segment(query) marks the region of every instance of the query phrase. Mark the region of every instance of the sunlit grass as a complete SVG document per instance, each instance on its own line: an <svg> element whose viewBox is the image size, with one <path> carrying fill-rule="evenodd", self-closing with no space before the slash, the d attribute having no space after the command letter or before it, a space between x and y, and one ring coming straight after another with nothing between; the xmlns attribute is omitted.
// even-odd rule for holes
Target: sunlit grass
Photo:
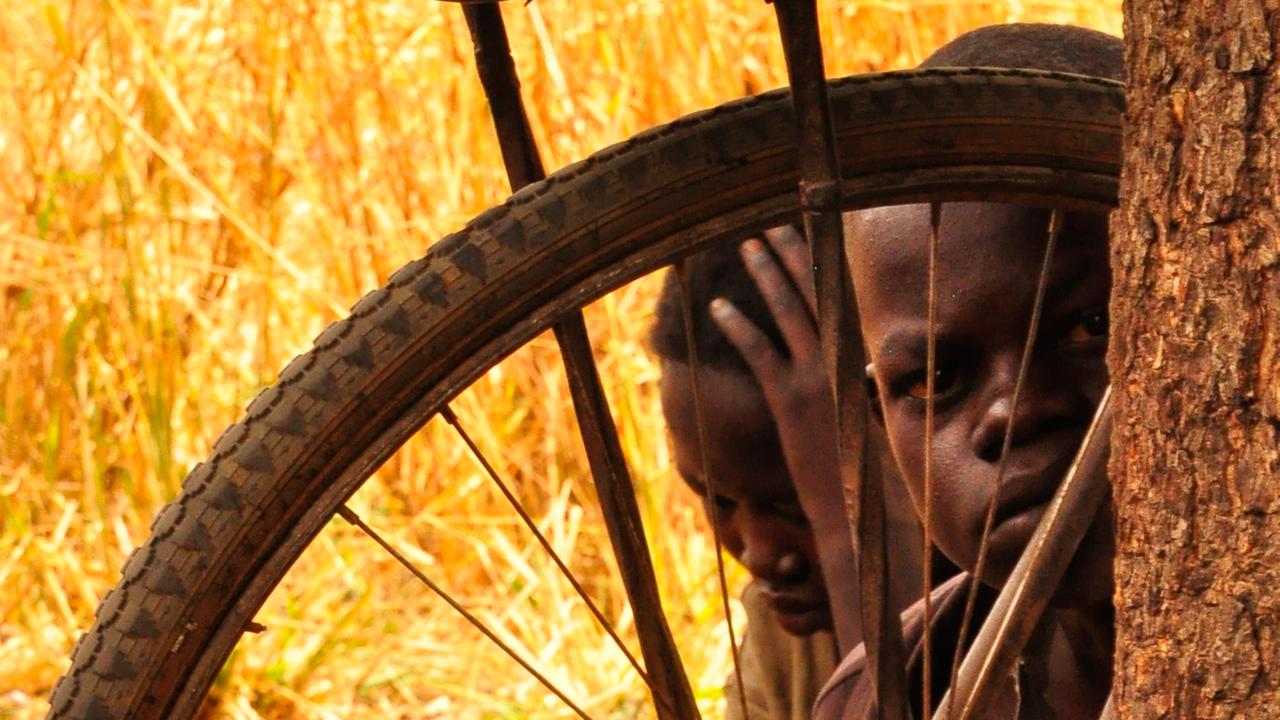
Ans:
<svg viewBox="0 0 1280 720"><path fill-rule="evenodd" d="M124 0L41 2L4 1L0 17L0 248L0 717L38 717L73 643L153 516L249 399L326 324L402 264L508 192L457 5L398 0L330 2ZM566 714L546 693L345 523L334 522L258 617L269 629L245 642L217 683L215 714L232 717L516 717ZM534 129L551 168L688 111L783 84L783 64L770 5L756 0L698 2L538 0L504 5ZM352 505L599 716L647 716L642 683L531 542L449 428L433 422L355 497ZM718 608L712 551L695 503L672 475L654 392L656 369L643 344L655 285L651 278L592 306L587 318L637 483L674 631L704 708L715 711L728 661L727 637ZM454 404L459 415L634 647L634 631L589 484L559 361L551 341L543 337L488 374ZM945 39L979 24L1024 20L1073 22L1119 32L1119 1L834 1L821 3L831 74L910 66Z"/></svg>

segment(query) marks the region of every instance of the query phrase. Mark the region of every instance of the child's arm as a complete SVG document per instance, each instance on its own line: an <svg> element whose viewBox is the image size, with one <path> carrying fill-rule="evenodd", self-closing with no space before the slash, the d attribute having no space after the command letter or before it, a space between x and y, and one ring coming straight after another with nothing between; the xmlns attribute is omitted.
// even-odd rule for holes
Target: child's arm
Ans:
<svg viewBox="0 0 1280 720"><path fill-rule="evenodd" d="M816 325L816 298L809 251L802 235L792 227L769 230L764 234L773 253L759 240L749 240L741 246L745 264L767 302L791 355L789 359L778 353L769 339L728 301L719 298L711 303L711 316L748 363L761 386L777 426L787 465L803 510L813 527L841 654L847 653L862 641L857 574L845 512L838 462L835 410ZM786 270L785 274L773 257L774 253Z"/></svg>

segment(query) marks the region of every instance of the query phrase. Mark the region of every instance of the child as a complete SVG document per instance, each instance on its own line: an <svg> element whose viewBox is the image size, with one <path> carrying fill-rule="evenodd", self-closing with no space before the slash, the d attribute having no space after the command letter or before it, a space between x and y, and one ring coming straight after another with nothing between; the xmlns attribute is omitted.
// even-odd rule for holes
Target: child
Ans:
<svg viewBox="0 0 1280 720"><path fill-rule="evenodd" d="M935 531L937 546L964 569L973 571L995 477L1047 235L1049 211L1014 205L955 203L941 206L933 443ZM1105 359L1110 278L1106 218L1099 214L1067 213L1053 260L1032 360L1012 424L1012 439L981 583L998 589L1005 581L1071 461L1107 383ZM920 508L923 492L923 433L926 391L927 281L930 207L917 205L860 211L846 215L846 241L882 420L907 485ZM983 718L1097 718L1110 688L1114 634L1110 592L1112 541L1107 507L1084 540L1023 658L1016 678L1008 679ZM976 65L1037 68L1117 77L1121 70L1121 41L1099 33L1061 26L1013 25L976 30L939 50L924 66ZM952 655L971 576L967 573L938 588L934 595L932 693L935 708L949 681ZM874 696L864 672L862 648L847 656L815 705L815 719L874 717ZM917 718L921 712L923 619L920 603L903 614L911 696Z"/></svg>
<svg viewBox="0 0 1280 720"><path fill-rule="evenodd" d="M743 692L752 720L807 718L817 692L839 660L824 567L846 588L834 593L839 600L852 603L841 615L849 620L839 638L847 651L861 641L856 612L856 575L847 531L829 540L822 567L809 517L812 512L835 511L843 528L832 404L812 314L812 280L807 247L797 230L783 227L766 233L768 245L754 239L737 248L717 248L690 259L690 291L712 478L708 484L703 471L679 285L675 273L668 274L658 305L652 344L662 360L661 395L679 473L703 497L708 517L714 523L726 550L754 576L743 597L749 624L740 652L744 688L728 685L728 718L740 717ZM897 541L894 599L901 608L919 597L920 533L901 483L895 483L893 536ZM820 496L836 498L820 507L802 507L796 485L820 486ZM730 336L748 351L741 353Z"/></svg>

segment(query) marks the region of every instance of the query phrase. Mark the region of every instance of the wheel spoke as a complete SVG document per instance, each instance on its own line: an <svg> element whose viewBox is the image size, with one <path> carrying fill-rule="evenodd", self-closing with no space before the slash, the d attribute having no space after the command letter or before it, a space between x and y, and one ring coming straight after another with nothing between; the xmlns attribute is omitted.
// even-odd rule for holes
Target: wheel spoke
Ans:
<svg viewBox="0 0 1280 720"><path fill-rule="evenodd" d="M548 555L588 608L597 621L615 643L647 685L650 683L648 675L628 648L622 639L574 574L563 560L514 494L507 483L503 481L493 466L462 425L453 411L447 406L441 410L441 416L452 426L469 449L473 456L482 467Z"/></svg>
<svg viewBox="0 0 1280 720"><path fill-rule="evenodd" d="M941 204L936 202L930 206L930 232L928 270L926 388L926 399L924 433L924 477L922 583L923 592L922 681L922 718L932 718L932 597L932 541L934 468L933 457L933 436L935 413L937 304L937 265L940 235Z"/></svg>
<svg viewBox="0 0 1280 720"><path fill-rule="evenodd" d="M1029 325L1010 403L1009 415L1003 435L1001 450L996 469L995 486L986 510L983 529L973 575L975 579L970 585L966 599L965 608L955 649L951 671L951 688L955 688L964 652L964 639L968 634L975 608L977 594L985 564L1000 489L1002 485L1018 409L1036 338L1051 266L1061 223L1062 212L1056 209L1051 212L1046 246L1039 274ZM948 716L954 717L956 693L949 693L950 697L947 707Z"/></svg>
<svg viewBox="0 0 1280 720"><path fill-rule="evenodd" d="M859 574L863 624L868 671L873 679L879 715L883 720L907 720L911 717L905 673L905 658L899 612L888 599L889 573L883 485L885 479L879 462L864 462L861 472L862 479L858 492L857 516L860 570ZM846 486L846 498L851 493Z"/></svg>
<svg viewBox="0 0 1280 720"><path fill-rule="evenodd" d="M341 505L336 513L345 520L358 528L372 539L433 592L448 604L478 630L532 675L545 687L559 698L579 716L585 720L592 719L560 689L505 642L481 620L462 605L440 586L433 581L419 568L378 533L364 522L359 516L346 505Z"/></svg>
<svg viewBox="0 0 1280 720"><path fill-rule="evenodd" d="M998 497L1003 481L1019 406L1036 340L1051 268L1062 221L1062 212L1055 208L1050 215L1045 249L1039 274L1027 333L1014 386L995 475L995 487L987 507L978 553L973 573L974 581L970 584L952 662L950 691L945 702L945 709L940 707L939 714L954 718L958 698L955 690L962 660L965 656L964 640L967 636L972 622L980 580L985 568Z"/></svg>
<svg viewBox="0 0 1280 720"><path fill-rule="evenodd" d="M988 700L997 684L993 681L1006 676L1012 671L1023 648L1056 590L1079 544L1105 501L1109 491L1106 472L1106 460L1112 424L1112 397L1109 385L1077 454L1023 554L996 600L962 665L950 691L961 711L961 718L969 717ZM948 712L951 703L944 698L933 720L946 720L957 716Z"/></svg>
<svg viewBox="0 0 1280 720"><path fill-rule="evenodd" d="M696 704L662 609L631 482L608 406L600 386L581 311L574 311L554 327L566 369L583 440L632 610L647 667L655 669L656 680L646 673L557 556L552 557L646 683L662 716L683 719L697 717ZM513 192L546 176L519 90L519 83L500 9L496 4L472 4L463 8L475 51L476 65L490 108L509 182ZM523 512L499 480L499 485L523 517ZM527 522L550 553L550 546L531 523ZM478 458L484 462L476 447L468 441ZM498 476L485 464L496 481Z"/></svg>
<svg viewBox="0 0 1280 720"><path fill-rule="evenodd" d="M689 282L689 262L683 259L675 267L679 282L687 358L690 374L695 417L698 435L702 481L707 500L712 507L716 498L714 476L710 465L709 443L700 383L699 361L694 330L694 319ZM715 518L711 516L709 524L713 535L720 593L729 636L732 658L743 720L749 720L749 713L746 701L746 687L743 681L739 649L731 612L723 555L721 538Z"/></svg>
<svg viewBox="0 0 1280 720"><path fill-rule="evenodd" d="M565 365L576 415L606 525L634 616L646 666L651 672L651 689L660 717L682 720L699 717L693 694L664 614L632 482L592 354L584 322L580 313L574 313L554 327Z"/></svg>
<svg viewBox="0 0 1280 720"><path fill-rule="evenodd" d="M840 209L840 175L830 114L815 0L780 0L774 3L781 31L796 120L800 177L800 202L815 267L819 329L837 412L838 451L842 485L859 566L859 588L868 673L875 689L879 716L887 720L907 720L910 716L905 673L900 618L888 597L888 570L883 475L877 462L867 456L867 404L865 385L865 362L856 299L845 256Z"/></svg>

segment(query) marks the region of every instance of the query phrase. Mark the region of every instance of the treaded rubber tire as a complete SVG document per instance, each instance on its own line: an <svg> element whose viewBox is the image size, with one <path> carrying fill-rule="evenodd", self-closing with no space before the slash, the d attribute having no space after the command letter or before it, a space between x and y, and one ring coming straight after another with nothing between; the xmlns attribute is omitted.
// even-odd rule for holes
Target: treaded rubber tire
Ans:
<svg viewBox="0 0 1280 720"><path fill-rule="evenodd" d="M556 317L684 254L797 217L795 135L788 94L778 90L696 113L609 147L510 197L393 274L387 285L361 298L349 317L332 324L249 405L244 418L220 436L211 457L191 470L180 495L153 521L151 537L126 561L120 582L101 602L95 622L74 649L72 665L53 691L49 718L190 718L254 612L341 502L446 401L506 354L554 322ZM1115 201L1120 159L1121 86L1113 82L1052 73L983 69L942 69L852 76L829 84L847 208L919 200L994 199L1109 208Z"/></svg>

